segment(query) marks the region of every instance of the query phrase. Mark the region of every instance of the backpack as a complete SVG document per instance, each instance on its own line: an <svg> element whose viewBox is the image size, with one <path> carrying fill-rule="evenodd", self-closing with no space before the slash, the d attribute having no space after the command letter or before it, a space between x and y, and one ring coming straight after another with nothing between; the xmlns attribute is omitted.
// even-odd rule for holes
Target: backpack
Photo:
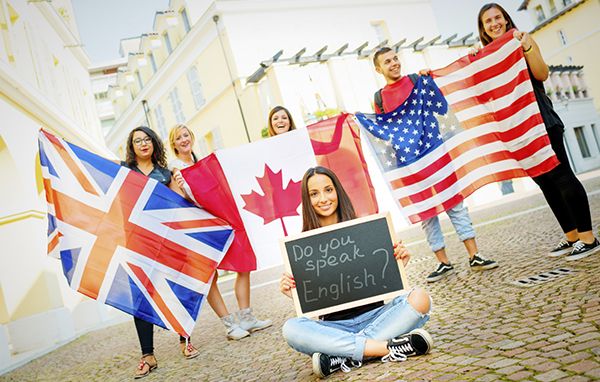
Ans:
<svg viewBox="0 0 600 382"><path fill-rule="evenodd" d="M374 100L375 104L380 111L385 112L385 111L383 107L382 93L382 89L380 89L374 93ZM412 74L408 74L408 76L411 81L413 85L417 82L419 76L417 74L411 73Z"/></svg>

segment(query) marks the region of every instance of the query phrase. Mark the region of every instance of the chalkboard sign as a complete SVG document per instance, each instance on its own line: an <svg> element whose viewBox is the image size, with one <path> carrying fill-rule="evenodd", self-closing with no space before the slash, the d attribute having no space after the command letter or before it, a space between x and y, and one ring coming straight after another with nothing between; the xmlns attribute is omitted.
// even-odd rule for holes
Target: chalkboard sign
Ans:
<svg viewBox="0 0 600 382"><path fill-rule="evenodd" d="M296 282L296 288L292 290L297 316L314 317L378 301L390 299L400 294L402 290L408 288L402 263L394 258L393 250L394 234L389 214L376 214L290 236L282 240L282 251L287 271L292 274Z"/></svg>

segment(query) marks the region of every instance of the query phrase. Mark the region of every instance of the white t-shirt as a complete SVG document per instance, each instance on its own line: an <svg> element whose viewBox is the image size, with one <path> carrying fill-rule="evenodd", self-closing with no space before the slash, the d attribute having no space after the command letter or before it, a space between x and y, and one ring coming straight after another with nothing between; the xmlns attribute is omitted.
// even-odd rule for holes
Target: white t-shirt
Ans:
<svg viewBox="0 0 600 382"><path fill-rule="evenodd" d="M168 165L168 169L172 172L174 168L181 169L179 170L184 169L192 165L193 164L188 164L180 159L179 158L175 158L175 159L169 162Z"/></svg>

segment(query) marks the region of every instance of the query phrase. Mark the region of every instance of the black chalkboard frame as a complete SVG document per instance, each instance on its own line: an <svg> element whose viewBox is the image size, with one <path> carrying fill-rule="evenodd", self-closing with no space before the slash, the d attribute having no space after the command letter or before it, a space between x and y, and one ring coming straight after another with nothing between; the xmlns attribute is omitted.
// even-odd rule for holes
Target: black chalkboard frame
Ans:
<svg viewBox="0 0 600 382"><path fill-rule="evenodd" d="M345 303L330 306L326 308L308 311L303 311L296 288L292 288L292 296L296 313L298 317L302 317L315 318L324 315L380 301L388 301L406 292L409 288L408 279L402 261L398 260L396 263L398 267L403 289L393 290L389 292ZM345 228L370 222L376 220L384 218L387 224L389 236L392 243L396 243L395 233L389 211L358 218L344 222L285 237L280 240L280 244L285 270L293 276L290 260L286 247L286 243L332 231L341 230Z"/></svg>

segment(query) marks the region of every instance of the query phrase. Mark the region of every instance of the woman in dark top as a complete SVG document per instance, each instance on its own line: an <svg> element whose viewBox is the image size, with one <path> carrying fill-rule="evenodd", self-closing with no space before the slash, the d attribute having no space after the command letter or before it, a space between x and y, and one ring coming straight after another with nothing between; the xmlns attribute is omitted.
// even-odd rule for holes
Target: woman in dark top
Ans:
<svg viewBox="0 0 600 382"><path fill-rule="evenodd" d="M133 129L130 133L127 140L127 148L126 161L121 163L123 166L156 180L167 186L173 187L175 182L171 183L171 173L167 168L165 150L163 145L154 131L145 126L141 126ZM135 372L135 378L141 378L146 376L157 367L157 361L153 353L153 324L136 317L133 317L141 347L142 357L138 366ZM182 353L185 357L189 359L197 357L200 354L188 340L186 345L186 339L180 336L180 345Z"/></svg>
<svg viewBox="0 0 600 382"><path fill-rule="evenodd" d="M340 369L346 373L353 367L360 367L364 358L382 357L382 361L404 361L407 356L426 354L431 349L432 339L426 331L420 328L429 319L430 298L426 291L415 287L409 294L397 297L387 304L380 302L354 308L324 316L318 321L303 317L290 319L283 325L283 334L288 344L297 351L312 356L313 372L322 378ZM303 232L309 230L353 219L356 215L350 199L334 173L329 169L319 166L306 171L302 181ZM291 299L291 289L295 287L295 281L289 273L283 273L280 283L280 291ZM410 256L402 243L396 243L394 247L394 255L406 265Z"/></svg>
<svg viewBox="0 0 600 382"><path fill-rule="evenodd" d="M521 44L529 71L534 92L552 147L561 163L552 170L532 179L538 184L566 236L548 255L552 256L560 256L567 253L566 260L576 260L587 256L600 250L600 242L593 236L589 202L584 188L573 172L569 164L563 140L564 126L558 115L553 108L551 100L545 93L543 82L548 78L549 70L536 43L528 33L516 30L513 35ZM511 29L516 27L508 13L499 5L495 3L489 3L482 7L478 16L478 27L480 39L484 46L495 40Z"/></svg>

